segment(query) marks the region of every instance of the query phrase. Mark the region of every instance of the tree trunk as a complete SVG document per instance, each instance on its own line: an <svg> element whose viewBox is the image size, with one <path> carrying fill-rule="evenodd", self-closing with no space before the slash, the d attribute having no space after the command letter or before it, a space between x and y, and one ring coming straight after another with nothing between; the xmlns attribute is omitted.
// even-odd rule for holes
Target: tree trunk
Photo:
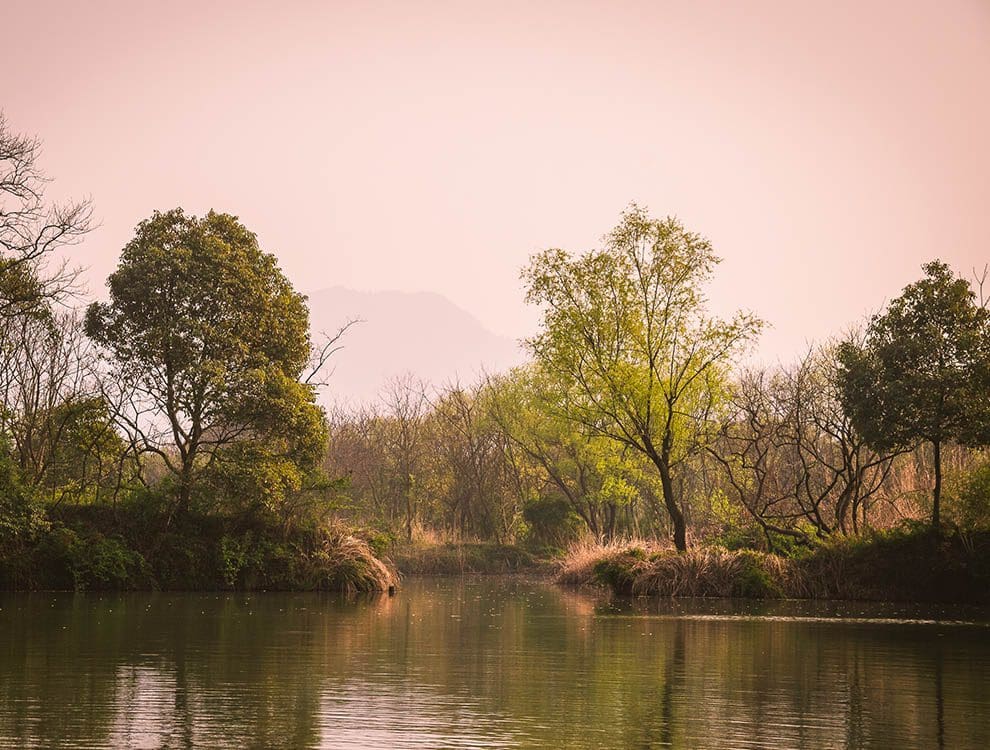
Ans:
<svg viewBox="0 0 990 750"><path fill-rule="evenodd" d="M933 496L932 528L937 535L940 531L940 501L942 481L941 452L941 447L939 439L933 442L933 449L935 480Z"/></svg>
<svg viewBox="0 0 990 750"><path fill-rule="evenodd" d="M167 532L170 528L176 516L182 517L186 515L189 506L191 493L190 483L183 472L179 477L178 492L174 502L169 505L164 521L163 532Z"/></svg>
<svg viewBox="0 0 990 750"><path fill-rule="evenodd" d="M187 514L189 509L191 497L191 477L184 475L180 481L179 494L177 506L177 511L178 515L183 516Z"/></svg>
<svg viewBox="0 0 990 750"><path fill-rule="evenodd" d="M662 460L656 461L661 477L664 503L671 520L673 528L673 538L675 547L679 553L687 551L686 538L686 525L684 517L675 499L673 485L668 466Z"/></svg>
<svg viewBox="0 0 990 750"><path fill-rule="evenodd" d="M615 535L616 511L616 505L613 503L606 503L603 509L603 539L606 544L611 543Z"/></svg>
<svg viewBox="0 0 990 750"><path fill-rule="evenodd" d="M412 543L413 533L413 513L411 492L407 491L405 499L406 533L407 541Z"/></svg>
<svg viewBox="0 0 990 750"><path fill-rule="evenodd" d="M187 515L190 507L193 478L194 458L193 454L185 454L178 478L178 491L176 499L166 519L165 526L166 530L170 527L175 517L183 517Z"/></svg>

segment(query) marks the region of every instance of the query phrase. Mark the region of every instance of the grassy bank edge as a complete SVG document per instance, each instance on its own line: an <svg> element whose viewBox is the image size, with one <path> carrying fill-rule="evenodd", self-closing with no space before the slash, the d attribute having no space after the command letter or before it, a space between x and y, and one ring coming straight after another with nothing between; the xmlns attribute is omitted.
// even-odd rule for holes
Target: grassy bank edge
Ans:
<svg viewBox="0 0 990 750"><path fill-rule="evenodd" d="M990 532L932 534L928 529L906 528L880 533L830 540L809 551L788 558L752 550L731 550L715 546L697 546L682 554L641 540L605 545L586 545L572 548L560 564L554 581L561 584L606 586L617 594L668 597L720 597L942 602L990 603Z"/></svg>
<svg viewBox="0 0 990 750"><path fill-rule="evenodd" d="M471 574L540 574L551 576L555 570L555 563L547 557L537 555L517 545L474 542L442 542L436 543L399 546L392 555L396 568L404 575L430 575L441 576Z"/></svg>
<svg viewBox="0 0 990 750"><path fill-rule="evenodd" d="M288 529L271 517L190 515L166 526L161 514L137 505L113 508L83 507L65 510L56 517L39 517L28 532L6 539L0 547L0 590L47 591L335 591L351 593L394 591L400 576L390 559L377 553L370 542L346 526L333 522Z"/></svg>

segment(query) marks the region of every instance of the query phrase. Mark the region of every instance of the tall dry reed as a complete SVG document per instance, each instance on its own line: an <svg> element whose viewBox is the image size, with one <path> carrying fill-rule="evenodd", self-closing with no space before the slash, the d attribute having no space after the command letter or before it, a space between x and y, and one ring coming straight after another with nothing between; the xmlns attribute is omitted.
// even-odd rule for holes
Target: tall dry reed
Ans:
<svg viewBox="0 0 990 750"><path fill-rule="evenodd" d="M311 559L321 580L321 587L350 593L387 591L396 586L398 581L397 573L387 564L375 556L367 542L354 536L344 526L332 525L324 529L320 543L311 554Z"/></svg>

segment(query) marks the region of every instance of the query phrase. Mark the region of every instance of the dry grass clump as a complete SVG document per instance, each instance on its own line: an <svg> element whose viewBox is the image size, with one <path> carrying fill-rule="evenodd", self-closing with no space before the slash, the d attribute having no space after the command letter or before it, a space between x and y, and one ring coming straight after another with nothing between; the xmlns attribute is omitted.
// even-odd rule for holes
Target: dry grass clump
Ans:
<svg viewBox="0 0 990 750"><path fill-rule="evenodd" d="M344 526L332 525L323 530L321 540L310 557L317 570L321 588L351 593L387 591L397 584L398 576L387 564L375 556L367 542L354 536Z"/></svg>
<svg viewBox="0 0 990 750"><path fill-rule="evenodd" d="M753 550L730 550L717 546L697 546L683 553L642 542L625 542L608 545L581 544L570 549L556 578L559 583L608 585L616 593L676 597L798 598L906 601L990 601L990 532L963 534L953 531L934 535L927 527L908 526L851 537L835 537L788 558Z"/></svg>
<svg viewBox="0 0 990 750"><path fill-rule="evenodd" d="M698 547L681 554L667 553L654 556L637 566L630 587L631 593L643 595L690 597L733 597L776 598L788 595L795 578L793 566L789 561L777 556L753 551L730 551L720 547Z"/></svg>
<svg viewBox="0 0 990 750"><path fill-rule="evenodd" d="M627 539L604 543L585 540L572 545L560 562L555 578L556 583L571 585L586 585L603 583L595 569L603 565L618 564L620 560L643 560L649 555L659 553L662 548L657 542L638 539Z"/></svg>
<svg viewBox="0 0 990 750"><path fill-rule="evenodd" d="M720 547L695 547L684 553L643 540L601 544L580 543L568 550L556 578L558 583L577 585L588 584L605 584L618 593L641 595L689 597L739 597L772 598L802 595L806 588L801 571L789 560L773 555L748 550L730 551Z"/></svg>

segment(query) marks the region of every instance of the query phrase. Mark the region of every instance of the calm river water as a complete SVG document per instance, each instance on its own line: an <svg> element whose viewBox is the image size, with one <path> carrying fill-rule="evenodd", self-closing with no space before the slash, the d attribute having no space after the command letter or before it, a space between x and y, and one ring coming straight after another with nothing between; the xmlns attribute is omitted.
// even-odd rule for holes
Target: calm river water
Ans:
<svg viewBox="0 0 990 750"><path fill-rule="evenodd" d="M607 599L538 582L507 578L409 579L395 597L351 599L314 594L141 594L135 595L7 594L0 596L0 747L310 747L437 748L462 747L651 748L990 748L990 632L986 612L887 606L716 601L646 602Z"/></svg>

